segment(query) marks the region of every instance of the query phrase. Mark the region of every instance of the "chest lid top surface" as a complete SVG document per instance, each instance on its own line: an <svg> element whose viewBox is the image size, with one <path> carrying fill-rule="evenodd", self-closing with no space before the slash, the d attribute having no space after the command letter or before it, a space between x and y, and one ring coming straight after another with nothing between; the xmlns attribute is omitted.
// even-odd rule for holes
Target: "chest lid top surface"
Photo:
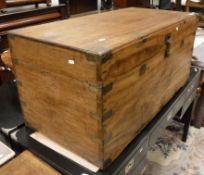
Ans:
<svg viewBox="0 0 204 175"><path fill-rule="evenodd" d="M179 22L187 18L190 15L187 13L168 11L147 9L137 8L129 8L125 9L118 10L96 14L60 21L24 28L12 31L10 34L18 35L22 37L28 38L42 42L48 43L72 49L79 51L93 54L100 55L118 48L122 47L127 44L136 41L142 37L157 31L171 25Z"/></svg>

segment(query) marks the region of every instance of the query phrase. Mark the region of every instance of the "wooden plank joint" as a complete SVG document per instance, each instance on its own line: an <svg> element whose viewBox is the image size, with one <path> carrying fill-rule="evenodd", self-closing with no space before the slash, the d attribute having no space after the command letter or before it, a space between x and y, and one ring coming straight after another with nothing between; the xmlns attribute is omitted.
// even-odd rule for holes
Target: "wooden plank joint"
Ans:
<svg viewBox="0 0 204 175"><path fill-rule="evenodd" d="M102 139L103 138L99 138L99 137L94 135L90 135L91 140L95 143L99 144L100 145L104 145L108 143L113 137L112 138L112 133L110 133L110 135L109 133L107 137Z"/></svg>
<svg viewBox="0 0 204 175"><path fill-rule="evenodd" d="M113 112L114 111L110 110L108 111L102 116L102 120L103 122L107 120L113 116Z"/></svg>

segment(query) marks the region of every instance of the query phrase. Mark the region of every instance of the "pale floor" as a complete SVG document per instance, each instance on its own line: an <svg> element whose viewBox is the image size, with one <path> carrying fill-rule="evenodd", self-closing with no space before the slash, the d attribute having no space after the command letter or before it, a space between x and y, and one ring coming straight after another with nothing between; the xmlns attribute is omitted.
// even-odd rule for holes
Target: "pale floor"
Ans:
<svg viewBox="0 0 204 175"><path fill-rule="evenodd" d="M195 43L194 44L194 48L201 44L202 43L204 43L204 29L198 28L196 35Z"/></svg>

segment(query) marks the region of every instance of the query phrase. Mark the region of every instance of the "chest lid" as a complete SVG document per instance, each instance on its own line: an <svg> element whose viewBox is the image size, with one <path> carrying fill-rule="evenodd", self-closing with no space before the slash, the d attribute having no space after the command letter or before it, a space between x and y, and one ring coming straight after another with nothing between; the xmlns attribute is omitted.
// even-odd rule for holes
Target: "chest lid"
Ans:
<svg viewBox="0 0 204 175"><path fill-rule="evenodd" d="M187 13L159 10L136 8L126 8L128 9L123 9L96 14L59 21L46 24L29 27L12 31L10 34L17 35L22 37L27 38L41 42L52 44L63 47L100 56L115 49L119 49L125 45L129 44L157 31L186 19L191 16Z"/></svg>

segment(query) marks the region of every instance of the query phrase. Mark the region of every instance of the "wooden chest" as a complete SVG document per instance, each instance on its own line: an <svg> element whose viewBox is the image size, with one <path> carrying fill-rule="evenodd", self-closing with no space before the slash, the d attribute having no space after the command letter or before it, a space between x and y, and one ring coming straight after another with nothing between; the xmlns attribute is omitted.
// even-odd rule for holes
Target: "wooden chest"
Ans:
<svg viewBox="0 0 204 175"><path fill-rule="evenodd" d="M107 167L124 149L133 139L153 118L174 94L186 83L190 70L190 65L197 21L196 17L187 13L131 8L91 15L17 30L10 33L9 38L13 62L15 65L15 69L23 112L28 125L46 136L101 168Z"/></svg>

